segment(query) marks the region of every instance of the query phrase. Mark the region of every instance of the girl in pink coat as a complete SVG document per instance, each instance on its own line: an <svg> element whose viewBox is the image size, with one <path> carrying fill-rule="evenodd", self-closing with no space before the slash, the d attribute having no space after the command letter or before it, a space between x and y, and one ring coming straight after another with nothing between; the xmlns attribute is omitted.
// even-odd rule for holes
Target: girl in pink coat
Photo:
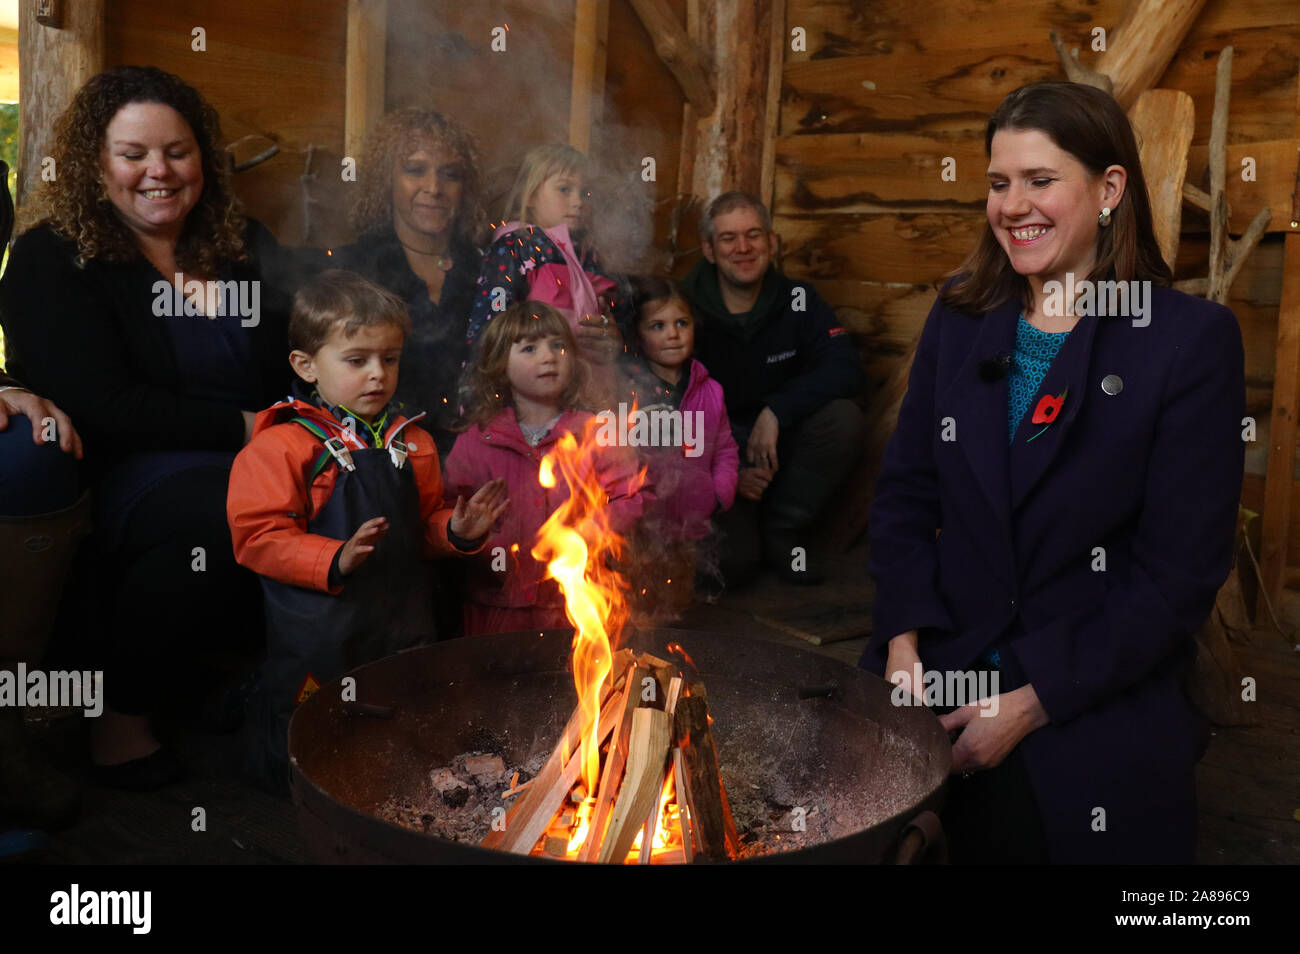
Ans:
<svg viewBox="0 0 1300 954"><path fill-rule="evenodd" d="M580 437L592 415L574 408L583 380L573 334L565 317L552 307L534 302L518 302L493 319L485 330L470 378L472 427L457 439L445 467L445 493L451 501L466 487L479 487L485 474L507 481L509 506L469 571L465 616L465 634L567 628L562 594L554 581L545 579L546 567L531 555L538 531L553 511L569 497L569 489L557 470L555 487L545 489L538 480L541 460L566 432ZM644 486L635 453L623 446L604 447L587 458L607 496L610 527L623 535L629 532L652 495Z"/></svg>
<svg viewBox="0 0 1300 954"><path fill-rule="evenodd" d="M645 604L667 609L672 616L690 601L699 541L710 535L712 516L733 506L737 487L739 454L726 411L723 388L693 356L694 321L688 304L667 279L646 276L633 281L638 311L635 340L640 359L626 366L630 400L642 416L665 412L680 414L682 446L639 447L655 489L655 506L648 508L641 535L660 542L654 549L663 555L645 561L638 590L647 589ZM646 545L636 547L637 552L649 552Z"/></svg>

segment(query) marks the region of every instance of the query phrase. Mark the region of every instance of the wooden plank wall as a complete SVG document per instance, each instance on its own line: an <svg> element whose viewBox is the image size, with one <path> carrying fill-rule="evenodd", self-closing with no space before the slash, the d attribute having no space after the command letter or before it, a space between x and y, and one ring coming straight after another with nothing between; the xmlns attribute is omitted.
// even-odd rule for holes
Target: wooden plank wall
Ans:
<svg viewBox="0 0 1300 954"><path fill-rule="evenodd" d="M1126 0L998 0L943 0L943 16L919 15L914 0L788 0L787 37L796 26L806 30L807 51L787 51L778 142L774 208L789 274L814 281L856 337L874 387L885 381L918 333L943 275L958 264L984 226L983 131L986 118L1006 94L1026 82L1063 78L1047 35L1053 28L1091 66L1091 28L1114 29ZM1196 145L1208 143L1217 52L1227 43L1236 49L1228 143L1283 139L1293 136L1297 68L1300 63L1300 7L1291 0L1209 0L1159 85L1186 90L1196 103ZM1231 304L1242 323L1247 355L1248 411L1259 421L1259 440L1248 449L1247 472L1263 474L1282 266L1280 236L1270 236L1238 277ZM1208 252L1207 217L1188 209L1177 266L1178 278L1204 275ZM956 181L941 180L941 162L946 155L956 159ZM1248 479L1244 494L1248 506L1263 504L1258 485ZM1188 182L1207 184L1205 165L1193 159Z"/></svg>
<svg viewBox="0 0 1300 954"><path fill-rule="evenodd" d="M106 7L106 65L154 65L177 74L197 87L220 112L225 135L231 142L251 134L274 135L280 143L281 154L237 177L237 188L251 214L263 221L283 243L325 246L347 239L346 212L349 195L340 175L343 133L346 0L274 0L214 4L207 0L173 0L165 5L108 0ZM311 234L304 233L302 176L308 145L316 145ZM236 156L247 159L270 144L259 137L240 146ZM192 30L197 26L206 30L206 51L192 50Z"/></svg>

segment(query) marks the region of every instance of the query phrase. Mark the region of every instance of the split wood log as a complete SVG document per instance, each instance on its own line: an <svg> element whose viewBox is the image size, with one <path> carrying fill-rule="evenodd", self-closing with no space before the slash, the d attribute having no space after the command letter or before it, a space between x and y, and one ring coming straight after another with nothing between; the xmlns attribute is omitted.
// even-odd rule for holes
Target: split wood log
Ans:
<svg viewBox="0 0 1300 954"><path fill-rule="evenodd" d="M685 864L694 862L694 850L689 805L688 781L685 764L681 748L675 746L672 753L675 791L679 814Z"/></svg>
<svg viewBox="0 0 1300 954"><path fill-rule="evenodd" d="M514 805L507 815L503 829L491 831L482 843L484 847L521 854L529 854L548 826L580 775L583 760L580 742L585 725L581 706L576 706L562 735L542 769L532 781L526 793ZM617 690L622 687L618 684L606 695L598 723L596 745L600 744L612 731L620 710L622 695Z"/></svg>
<svg viewBox="0 0 1300 954"><path fill-rule="evenodd" d="M1106 50L1096 59L1095 70L1113 80L1113 96L1126 111L1131 107L1142 92L1156 85L1168 66L1207 0L1131 0L1120 22L1108 35Z"/></svg>
<svg viewBox="0 0 1300 954"><path fill-rule="evenodd" d="M655 809L647 819L642 832L642 842L643 850L639 853L638 864L649 864L652 856L651 840L658 824L661 805L657 804ZM684 684L684 679L678 675L671 678L665 699L664 712L672 718ZM671 765L674 775L676 770L676 758L681 749L674 748ZM683 828L683 841L687 840L687 834Z"/></svg>
<svg viewBox="0 0 1300 954"><path fill-rule="evenodd" d="M591 816L587 838L579 851L579 861L592 861L596 859L624 772L627 760L632 726L632 715L638 706L642 678L650 672L647 668L639 666L634 668L624 687L619 709L618 725L613 734L602 771L596 803Z"/></svg>
<svg viewBox="0 0 1300 954"><path fill-rule="evenodd" d="M619 794L597 860L603 863L621 863L626 857L645 818L657 805L665 776L666 762L671 740L671 718L661 710L649 708L637 708L633 714L628 760Z"/></svg>
<svg viewBox="0 0 1300 954"><path fill-rule="evenodd" d="M1194 104L1190 95L1180 90L1154 89L1144 91L1129 112L1129 118L1139 141L1140 162L1146 181L1155 235L1165 262L1174 267L1180 235L1184 184L1188 166L1188 151L1194 132Z"/></svg>
<svg viewBox="0 0 1300 954"><path fill-rule="evenodd" d="M716 104L716 91L712 64L709 57L688 35L666 0L631 0L631 4L650 36L657 54L677 80L686 98L698 115L707 116L713 112Z"/></svg>
<svg viewBox="0 0 1300 954"><path fill-rule="evenodd" d="M679 700L674 718L674 732L677 744L682 752L687 780L687 803L690 809L691 832L695 840L695 852L713 861L723 861L728 859L726 828L717 757L708 723L707 701L699 695L689 695Z"/></svg>

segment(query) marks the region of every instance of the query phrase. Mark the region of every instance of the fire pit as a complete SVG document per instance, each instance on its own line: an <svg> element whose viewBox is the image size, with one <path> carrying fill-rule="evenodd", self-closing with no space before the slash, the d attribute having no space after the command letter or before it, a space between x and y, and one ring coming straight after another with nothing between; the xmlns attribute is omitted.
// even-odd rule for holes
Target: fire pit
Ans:
<svg viewBox="0 0 1300 954"><path fill-rule="evenodd" d="M681 662L683 673L706 683L722 778L733 805L762 804L767 820L743 862L878 862L895 860L905 831L920 818L929 832L950 765L950 744L936 718L922 707L894 707L888 682L820 655L738 636L660 630L625 634L624 646L668 659L678 646L694 665ZM575 706L571 631L466 638L399 654L352 671L356 695L345 700L342 682L329 683L299 707L290 726L291 786L303 829L318 858L326 862L469 863L546 862L551 859L508 854L470 843L449 841L383 820L377 812L394 798L426 790L430 771L471 750L499 754L507 764L521 764L553 748ZM742 839L751 835L737 810Z"/></svg>

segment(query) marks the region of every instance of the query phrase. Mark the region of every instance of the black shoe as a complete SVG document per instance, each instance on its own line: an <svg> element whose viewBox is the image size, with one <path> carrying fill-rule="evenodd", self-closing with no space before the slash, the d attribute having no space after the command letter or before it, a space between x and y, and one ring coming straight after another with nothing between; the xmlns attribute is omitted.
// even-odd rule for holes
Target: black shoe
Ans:
<svg viewBox="0 0 1300 954"><path fill-rule="evenodd" d="M142 792L155 790L180 780L186 776L187 770L169 746L162 746L152 754L123 763L106 766L92 765L92 778L98 785L129 791Z"/></svg>

